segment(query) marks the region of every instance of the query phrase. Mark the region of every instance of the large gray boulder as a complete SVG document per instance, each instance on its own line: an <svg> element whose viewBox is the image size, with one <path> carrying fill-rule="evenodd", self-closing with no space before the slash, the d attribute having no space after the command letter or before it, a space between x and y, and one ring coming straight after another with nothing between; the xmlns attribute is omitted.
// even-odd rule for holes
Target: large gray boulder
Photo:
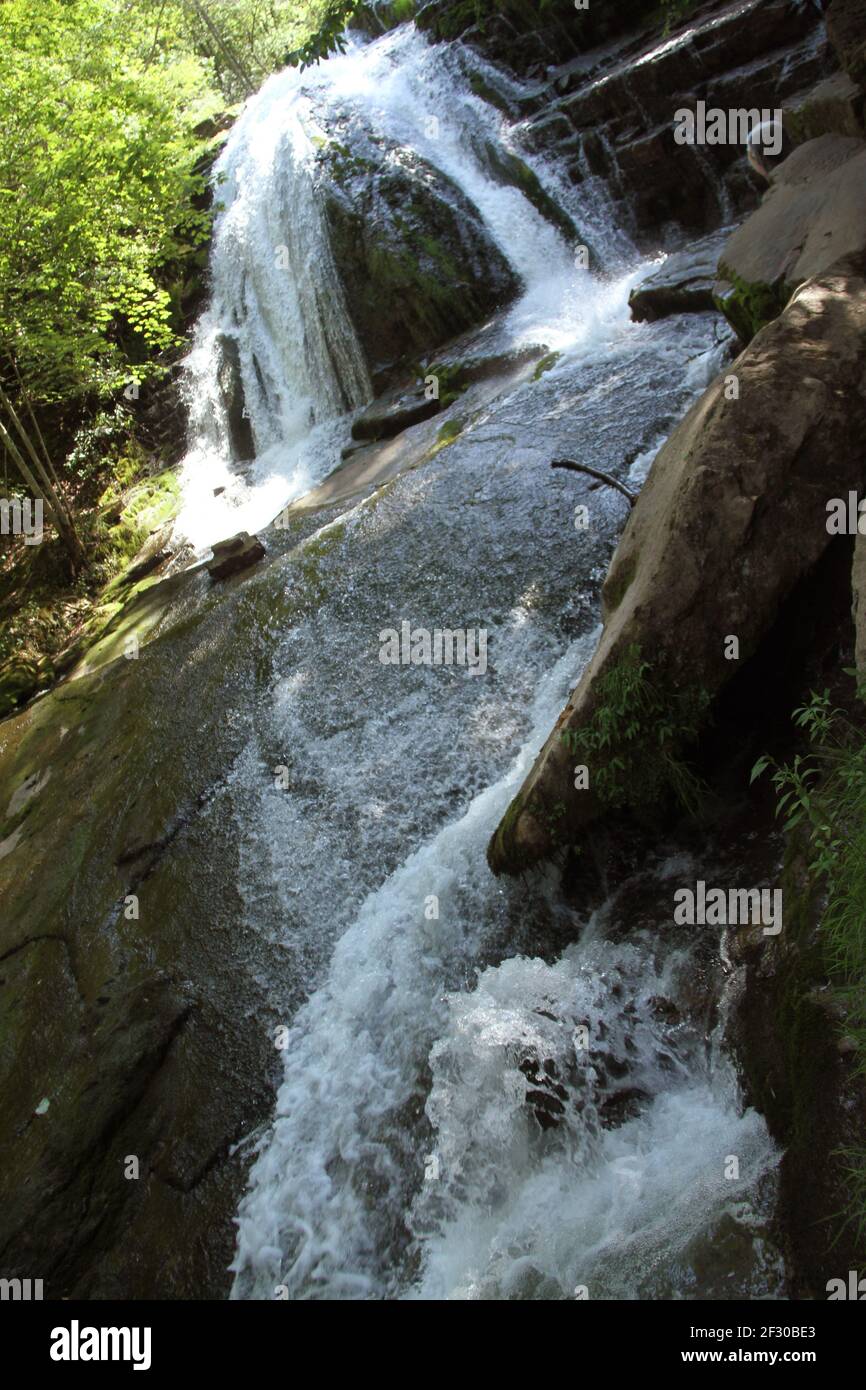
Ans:
<svg viewBox="0 0 866 1390"><path fill-rule="evenodd" d="M758 648L795 584L813 568L829 543L827 501L862 486L866 464L862 444L866 423L866 261L843 264L799 288L783 315L766 328L691 409L657 457L616 552L603 589L604 630L597 651L490 844L487 857L494 872L516 873L580 838L587 825L614 810L655 812L671 792L689 792L682 752L700 732L714 697ZM588 769L588 787L576 786L575 766ZM739 641L738 659L730 659L731 636Z"/></svg>
<svg viewBox="0 0 866 1390"><path fill-rule="evenodd" d="M866 251L866 142L855 137L828 133L797 148L772 175L772 185L760 208L735 231L721 251L716 301L744 343L784 308L794 290L812 276L820 275L840 258Z"/></svg>

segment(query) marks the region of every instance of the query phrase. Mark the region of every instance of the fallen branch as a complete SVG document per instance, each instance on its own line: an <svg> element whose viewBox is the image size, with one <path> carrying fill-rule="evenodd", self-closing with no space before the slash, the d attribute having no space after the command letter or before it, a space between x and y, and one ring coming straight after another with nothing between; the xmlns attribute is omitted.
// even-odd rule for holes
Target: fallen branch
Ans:
<svg viewBox="0 0 866 1390"><path fill-rule="evenodd" d="M638 496L631 491L622 483L607 473L587 465L566 459L551 461L551 468L562 468L587 474L599 481L620 491L629 501L630 506L634 506Z"/></svg>

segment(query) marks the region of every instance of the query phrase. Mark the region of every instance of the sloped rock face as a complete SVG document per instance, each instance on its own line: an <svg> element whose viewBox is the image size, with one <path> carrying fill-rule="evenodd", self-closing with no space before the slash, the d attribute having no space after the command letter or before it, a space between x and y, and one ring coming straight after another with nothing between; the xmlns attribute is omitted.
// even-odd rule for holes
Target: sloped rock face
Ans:
<svg viewBox="0 0 866 1390"><path fill-rule="evenodd" d="M866 251L866 141L830 133L799 147L773 174L772 187L758 210L732 235L721 251L716 301L745 343L784 306L793 291L812 276L820 275L839 258Z"/></svg>
<svg viewBox="0 0 866 1390"><path fill-rule="evenodd" d="M374 375L390 372L401 362L428 352L491 315L517 293L520 284L475 210L458 187L411 149L386 145L352 121L318 152L317 184L327 218L333 255L344 287L348 309Z"/></svg>
<svg viewBox="0 0 866 1390"><path fill-rule="evenodd" d="M528 102L522 135L528 149L544 149L563 160L569 177L577 183L593 175L602 175L641 245L657 240L658 228L672 222L693 232L706 231L754 206L761 186L746 166L743 147L733 144L692 147L676 144L673 119L678 109L693 109L700 99L717 108L775 109L812 87L834 67L818 12L810 6L792 6L784 0L750 0L745 4L708 4L689 15L668 38L661 35L657 15L642 34L563 62L562 53L536 96Z"/></svg>
<svg viewBox="0 0 866 1390"><path fill-rule="evenodd" d="M657 457L620 542L604 586L604 630L597 652L488 848L492 871L516 873L575 839L613 806L638 809L664 796L667 773L682 751L682 730L698 732L715 695L756 650L797 581L811 571L829 543L826 503L861 485L866 467L861 446L866 420L866 286L862 264L842 265L802 286L782 316L766 328L693 407ZM588 787L575 789L574 764L588 766ZM643 713L617 708L617 692L625 690L629 707L639 699ZM731 635L738 639L738 660L726 656ZM666 723L679 732L667 739L660 733ZM737 378L738 398L731 395L731 377Z"/></svg>
<svg viewBox="0 0 866 1390"><path fill-rule="evenodd" d="M227 761L244 743L233 727L256 687L255 625L238 617L250 602L248 586L218 601L201 574L186 572L158 586L180 598L181 622L163 612L163 635L136 658L64 684L2 726L0 781L0 1115L0 1266L5 1277L42 1277L47 1298L224 1297L232 1248L231 1216L244 1181L244 1163L231 1147L267 1113L272 1098L267 1078L275 1056L261 989L243 963L260 949L243 924L233 846L234 827L220 783ZM214 661L201 664L199 642L208 628ZM194 618L183 606L199 595ZM260 962L262 977L280 964ZM195 680L177 679L195 666Z"/></svg>

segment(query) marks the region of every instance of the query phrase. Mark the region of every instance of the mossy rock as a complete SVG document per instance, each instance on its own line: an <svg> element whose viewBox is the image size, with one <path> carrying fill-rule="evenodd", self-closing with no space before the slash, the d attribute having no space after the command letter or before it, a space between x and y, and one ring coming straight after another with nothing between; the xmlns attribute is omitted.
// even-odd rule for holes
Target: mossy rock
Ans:
<svg viewBox="0 0 866 1390"><path fill-rule="evenodd" d="M483 147L482 155L487 171L497 183L518 189L542 217L558 230L568 241L577 241L579 237L578 229L571 218L559 204L543 187L538 177L526 162L502 147L486 141Z"/></svg>
<svg viewBox="0 0 866 1390"><path fill-rule="evenodd" d="M546 355L538 362L533 375L533 381L538 382L544 374L555 366L561 357L561 352L555 351Z"/></svg>
<svg viewBox="0 0 866 1390"><path fill-rule="evenodd" d="M727 265L719 263L719 278L713 290L713 302L730 324L743 344L748 344L757 333L783 311L793 291L793 287L782 280L773 285L761 283L749 283L740 277Z"/></svg>
<svg viewBox="0 0 866 1390"><path fill-rule="evenodd" d="M348 310L373 374L395 372L399 365L417 360L504 307L516 294L520 284L474 207L454 183L415 152L377 138L356 122L351 129L351 146L333 140L317 152L317 184L325 211L335 263L343 285Z"/></svg>
<svg viewBox="0 0 866 1390"><path fill-rule="evenodd" d="M788 839L780 882L785 910L781 935L745 943L746 984L731 1029L731 1043L743 1077L747 1099L765 1115L772 1135L784 1149L780 1177L779 1220L785 1234L792 1298L825 1298L827 1279L866 1262L866 1249L854 1223L847 1220L851 1202L844 1150L863 1135L863 1084L852 1075L850 1062L839 1049L840 1008L830 980L821 929L824 892L807 870L807 848L798 834Z"/></svg>
<svg viewBox="0 0 866 1390"><path fill-rule="evenodd" d="M38 661L21 656L16 656L6 661L0 668L0 717L6 715L34 693L40 682L40 666Z"/></svg>

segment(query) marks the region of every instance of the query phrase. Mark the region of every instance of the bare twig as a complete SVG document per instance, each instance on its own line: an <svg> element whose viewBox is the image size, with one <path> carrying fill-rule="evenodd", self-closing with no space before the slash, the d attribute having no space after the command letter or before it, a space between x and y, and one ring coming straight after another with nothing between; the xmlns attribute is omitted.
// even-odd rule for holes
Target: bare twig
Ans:
<svg viewBox="0 0 866 1390"><path fill-rule="evenodd" d="M630 506L634 506L638 496L631 491L621 482L607 473L585 464L578 463L568 459L560 459L551 461L551 468L561 468L584 473L607 485L617 489L629 502Z"/></svg>

